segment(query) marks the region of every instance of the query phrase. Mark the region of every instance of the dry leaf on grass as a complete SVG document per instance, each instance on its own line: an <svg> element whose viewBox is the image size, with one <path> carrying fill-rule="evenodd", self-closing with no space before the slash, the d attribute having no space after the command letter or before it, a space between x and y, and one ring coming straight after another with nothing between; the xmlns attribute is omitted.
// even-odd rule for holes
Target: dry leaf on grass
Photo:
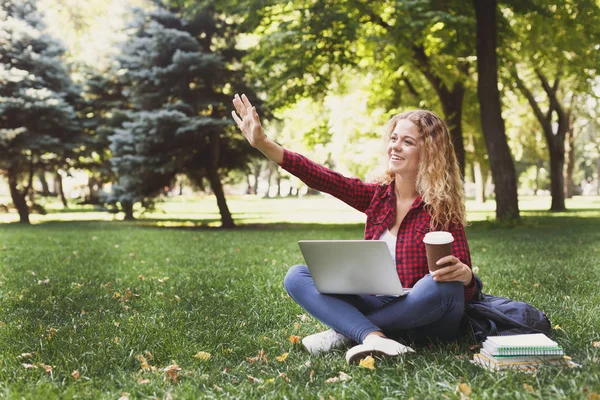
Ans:
<svg viewBox="0 0 600 400"><path fill-rule="evenodd" d="M200 351L193 356L193 357L197 359L202 361L206 361L211 358L211 354L207 352L204 351Z"/></svg>
<svg viewBox="0 0 600 400"><path fill-rule="evenodd" d="M261 361L265 363L268 363L268 359L263 349L261 349L256 357L246 357L246 359L249 363L253 363L259 361Z"/></svg>
<svg viewBox="0 0 600 400"><path fill-rule="evenodd" d="M18 356L17 357L18 360L22 360L24 359L33 357L33 353L23 353Z"/></svg>
<svg viewBox="0 0 600 400"><path fill-rule="evenodd" d="M372 370L375 370L375 359L371 356L367 356L367 357L363 359L359 362L359 366L365 368Z"/></svg>
<svg viewBox="0 0 600 400"><path fill-rule="evenodd" d="M140 362L140 368L144 371L150 371L151 369L151 368L147 361L146 357L140 354L138 354L134 357Z"/></svg>
<svg viewBox="0 0 600 400"><path fill-rule="evenodd" d="M253 377L249 375L248 374L248 379L254 383L262 383L265 381L262 379Z"/></svg>
<svg viewBox="0 0 600 400"><path fill-rule="evenodd" d="M51 365L47 365L42 363L38 363L37 365L45 370L46 373L51 374L52 372L53 367Z"/></svg>
<svg viewBox="0 0 600 400"><path fill-rule="evenodd" d="M289 353L285 352L287 353L283 353L281 356L277 356L276 359L276 360L280 362L284 362L287 358L289 355Z"/></svg>
<svg viewBox="0 0 600 400"><path fill-rule="evenodd" d="M314 377L315 371L316 370L312 369L309 375L309 379L310 383L313 383L314 381Z"/></svg>
<svg viewBox="0 0 600 400"><path fill-rule="evenodd" d="M298 344L300 341L300 337L295 335L291 335L289 338L289 341L293 344Z"/></svg>
<svg viewBox="0 0 600 400"><path fill-rule="evenodd" d="M559 326L561 325L556 324L553 328L555 330L561 330L563 329Z"/></svg>
<svg viewBox="0 0 600 400"><path fill-rule="evenodd" d="M326 384L330 383L334 383L342 381L346 381L352 379L349 375L341 371L340 371L338 376L330 378L329 378L326 380L325 381Z"/></svg>
<svg viewBox="0 0 600 400"><path fill-rule="evenodd" d="M464 383L459 383L459 384L456 391L462 396L460 397L468 397L471 395L472 391L471 387L468 384Z"/></svg>
<svg viewBox="0 0 600 400"><path fill-rule="evenodd" d="M74 370L71 374L72 377L76 380L78 380L80 376L80 372L78 370Z"/></svg>
<svg viewBox="0 0 600 400"><path fill-rule="evenodd" d="M593 343L592 341L592 346L595 347L600 347L600 341L594 341Z"/></svg>
<svg viewBox="0 0 600 400"><path fill-rule="evenodd" d="M535 391L532 385L526 384L524 382L523 386L524 390L529 393L533 393Z"/></svg>
<svg viewBox="0 0 600 400"><path fill-rule="evenodd" d="M172 364L163 369L162 371L165 372L165 376L164 381L168 380L172 383L178 383L179 379L179 371L181 371L181 369L174 360L173 362L172 360Z"/></svg>
<svg viewBox="0 0 600 400"><path fill-rule="evenodd" d="M285 373L280 373L279 376L280 377L286 381L288 383L290 383L290 380Z"/></svg>
<svg viewBox="0 0 600 400"><path fill-rule="evenodd" d="M32 364L27 363L23 363L22 366L27 369L33 369L38 367Z"/></svg>
<svg viewBox="0 0 600 400"><path fill-rule="evenodd" d="M138 377L138 384L141 384L142 385L150 383L150 380L146 378Z"/></svg>

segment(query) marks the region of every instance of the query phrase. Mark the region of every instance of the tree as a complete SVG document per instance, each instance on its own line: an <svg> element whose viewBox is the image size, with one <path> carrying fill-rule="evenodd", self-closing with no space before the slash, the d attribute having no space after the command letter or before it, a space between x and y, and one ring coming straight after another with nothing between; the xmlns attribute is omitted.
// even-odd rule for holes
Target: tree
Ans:
<svg viewBox="0 0 600 400"><path fill-rule="evenodd" d="M397 110L405 106L399 102L405 93L415 94L423 99L422 89L413 82L425 81L435 94L449 127L459 162L463 171L465 156L462 129L462 111L466 80L473 50L474 17L472 9L463 1L413 1L397 2L348 0L344 1L322 0L315 1L297 0L283 4L269 1L242 3L239 13L250 13L246 23L262 36L259 44L251 57L256 66L253 75L267 93L270 104L275 107L292 104L302 97L320 98L351 68L359 69L387 79L384 91L374 90L381 102L389 103L389 99L394 99L393 108Z"/></svg>
<svg viewBox="0 0 600 400"><path fill-rule="evenodd" d="M565 178L568 174L573 154L569 153L574 141L574 129L585 110L579 103L592 93L592 86L596 80L597 68L600 63L597 47L600 37L600 5L594 0L575 1L563 0L543 3L530 9L527 13L520 15L506 14L519 46L513 44L510 52L507 57L515 87L527 100L543 131L549 152L552 202L550 211L562 211L566 209L565 204L566 185ZM569 161L565 174L565 160Z"/></svg>
<svg viewBox="0 0 600 400"><path fill-rule="evenodd" d="M72 105L77 101L79 90L73 83L63 62L64 49L57 40L44 33L44 26L34 0L5 0L0 7L0 34L3 38L0 47L0 147L0 172L7 176L12 200L19 213L21 223L29 223L29 207L27 203L36 171L61 164L63 160L74 157L80 144L81 134L77 118Z"/></svg>
<svg viewBox="0 0 600 400"><path fill-rule="evenodd" d="M227 89L232 86L244 90L245 85L240 72L235 70L231 60L238 56L232 48L232 38L211 7L199 10L189 19L180 17L182 10L176 7L168 9L157 3L156 9L146 12L139 10L131 25L135 33L122 47L123 52L117 59L121 69L120 79L132 110L126 114L128 119L111 137L112 164L119 178L112 195L112 201L121 203L127 218L133 218L133 203L147 204L180 173L184 173L200 187L206 179L217 200L223 227L233 227L234 223L225 198L221 178L228 170L245 167L249 154L242 138L234 132L229 112L231 96Z"/></svg>
<svg viewBox="0 0 600 400"><path fill-rule="evenodd" d="M507 142L504 122L501 111L500 94L498 88L498 78L496 48L497 37L496 20L497 4L496 0L473 0L477 21L477 32L476 41L478 80L478 94L480 106L481 124L486 142L493 179L495 184L496 206L496 219L501 220L516 220L520 218L518 203L517 184L515 169L511 154Z"/></svg>

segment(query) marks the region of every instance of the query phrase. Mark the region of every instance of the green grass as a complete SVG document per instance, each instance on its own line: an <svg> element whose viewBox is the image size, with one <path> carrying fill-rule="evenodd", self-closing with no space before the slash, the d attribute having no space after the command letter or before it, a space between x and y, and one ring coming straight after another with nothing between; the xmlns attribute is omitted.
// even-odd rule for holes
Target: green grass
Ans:
<svg viewBox="0 0 600 400"><path fill-rule="evenodd" d="M552 336L582 368L544 367L534 374L488 372L471 364L470 340L419 347L416 354L403 360L376 360L376 371L345 364L343 350L320 356L310 356L288 340L291 335L303 336L323 329L288 298L281 283L289 266L303 261L296 244L299 239L362 238L362 216L324 199L316 201L237 199L231 203L237 219L249 222L280 222L276 224L249 225L231 231L204 227L216 218L206 202L164 203L172 212L161 216L161 221L146 219L135 223L86 221L90 213L82 212L77 222L51 222L62 214L37 217L38 224L26 228L13 223L0 226L0 398L119 398L123 392L130 398L372 398L459 399L458 383L465 383L472 388L471 398L555 398L584 399L600 393L600 349L591 343L600 341L600 208L597 197L571 203L572 212L549 215L533 204L524 213L524 223L511 229L487 221L491 209L471 210L472 223L467 230L473 261L489 293L527 301L546 312L557 329ZM165 380L163 369L175 362L181 367L179 384ZM149 364L158 370L144 372L136 355L152 354ZM353 378L348 381L328 384L324 380L339 375L340 370ZM23 363L52 365L52 373L23 367ZM346 224L314 224L316 216L326 221L347 220ZM213 355L207 362L192 357L201 350ZM262 349L269 362L250 362ZM33 353L31 358L17 359L21 353ZM290 353L284 362L275 359L284 353ZM76 369L81 375L76 381L70 374ZM300 216L288 212L300 206ZM310 210L316 204L322 211Z"/></svg>

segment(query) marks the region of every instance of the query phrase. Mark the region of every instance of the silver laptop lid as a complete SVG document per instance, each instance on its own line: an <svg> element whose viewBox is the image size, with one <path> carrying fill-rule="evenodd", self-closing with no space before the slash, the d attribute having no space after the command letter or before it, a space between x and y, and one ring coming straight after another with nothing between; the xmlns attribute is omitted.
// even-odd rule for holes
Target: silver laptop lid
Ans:
<svg viewBox="0 0 600 400"><path fill-rule="evenodd" d="M362 294L385 295L402 295L406 293L403 289L390 253L385 241L375 240L300 240L298 244L317 288L320 293L331 294Z"/></svg>

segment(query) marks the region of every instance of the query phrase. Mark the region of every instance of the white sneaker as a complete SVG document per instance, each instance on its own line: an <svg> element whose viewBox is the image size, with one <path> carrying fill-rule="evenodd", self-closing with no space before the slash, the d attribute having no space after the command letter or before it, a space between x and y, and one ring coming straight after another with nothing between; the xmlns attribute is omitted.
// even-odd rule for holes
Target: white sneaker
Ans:
<svg viewBox="0 0 600 400"><path fill-rule="evenodd" d="M311 354L315 355L320 353L329 351L335 348L340 348L349 345L352 340L348 338L332 329L308 336L302 339L302 343L305 349Z"/></svg>
<svg viewBox="0 0 600 400"><path fill-rule="evenodd" d="M362 344L352 347L346 354L346 360L348 364L356 363L370 355L393 357L412 352L415 352L412 348L405 346L398 342L391 339L375 335L370 335L365 338Z"/></svg>

